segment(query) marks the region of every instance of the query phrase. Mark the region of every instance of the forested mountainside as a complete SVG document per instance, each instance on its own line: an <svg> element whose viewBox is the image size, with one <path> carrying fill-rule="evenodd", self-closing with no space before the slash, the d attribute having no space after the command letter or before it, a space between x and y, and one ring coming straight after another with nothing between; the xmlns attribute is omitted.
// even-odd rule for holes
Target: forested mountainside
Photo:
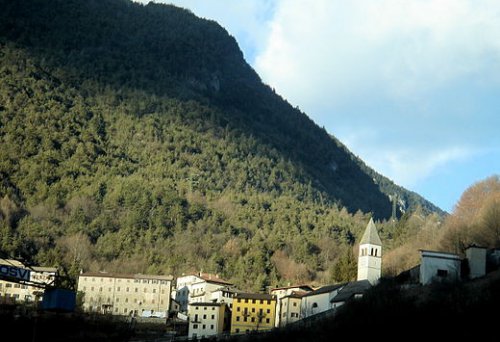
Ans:
<svg viewBox="0 0 500 342"><path fill-rule="evenodd" d="M351 245L359 238L370 214L381 220L391 216L392 205L388 195L398 194L407 211L420 206L426 212L443 212L421 197L397 186L365 165L339 142L261 82L254 70L246 63L236 42L218 23L198 18L188 10L151 3L145 6L125 0L0 0L0 229L0 249L3 255L20 256L35 263L60 264L74 274L80 269L177 274L200 269L218 273L249 289L259 289L286 281L324 280L348 276ZM391 237L390 224L381 236Z"/></svg>

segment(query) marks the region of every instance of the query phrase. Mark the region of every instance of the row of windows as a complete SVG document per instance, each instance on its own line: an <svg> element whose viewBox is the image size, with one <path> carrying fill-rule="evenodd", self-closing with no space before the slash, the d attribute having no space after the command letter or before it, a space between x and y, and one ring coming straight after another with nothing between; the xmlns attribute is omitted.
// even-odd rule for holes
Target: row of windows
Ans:
<svg viewBox="0 0 500 342"><path fill-rule="evenodd" d="M248 308L244 308L244 314L247 314L248 310ZM251 312L254 313L256 312L256 309L255 308L251 308ZM263 308L259 309L259 314L262 314L263 313L263 309L261 309ZM240 312L241 310L241 308L239 307L237 307L236 311ZM267 309L266 312L269 313L272 311L269 309Z"/></svg>
<svg viewBox="0 0 500 342"><path fill-rule="evenodd" d="M205 310L206 312L207 308L206 305L205 307L204 305L203 310ZM211 309L213 312L215 309L215 307L212 306ZM197 310L199 310L199 307L197 306L194 308Z"/></svg>
<svg viewBox="0 0 500 342"><path fill-rule="evenodd" d="M198 329L198 324L193 324L193 329ZM204 323L202 326L201 324L201 329L206 329L206 325ZM210 329L213 330L214 330L215 326L214 325L210 325Z"/></svg>
<svg viewBox="0 0 500 342"><path fill-rule="evenodd" d="M135 293L139 292L139 288L135 287L134 290ZM148 292L148 288L143 288L143 292L146 293ZM125 292L130 292L130 288L128 286L125 290ZM94 286L90 287L90 291L94 291L96 289L93 287ZM122 288L118 287L116 289L117 292L120 292ZM111 287L110 287L108 288L108 292L110 292L114 289ZM152 289L152 293L157 293L157 289ZM99 292L102 292L104 288L100 287L99 287ZM160 293L165 294L165 289L162 289ZM85 285L83 288L84 293L87 289L87 288Z"/></svg>
<svg viewBox="0 0 500 342"><path fill-rule="evenodd" d="M22 285L17 283L11 284L13 283L6 283L5 286L5 288L10 288L14 287L15 288L28 289L28 286L26 285ZM0 289L2 288L2 284L0 282Z"/></svg>
<svg viewBox="0 0 500 342"><path fill-rule="evenodd" d="M244 316L246 317L243 317L243 322L248 322L248 317ZM257 321L256 320L256 317L251 317L250 321L253 322ZM240 319L240 316L236 316L236 321L238 322L242 321ZM266 323L270 323L270 318L266 318L265 321ZM262 317L259 317L258 320L259 323L262 323Z"/></svg>
<svg viewBox="0 0 500 342"><path fill-rule="evenodd" d="M145 304L149 303L145 300L141 301L137 300L139 299L134 299L134 303L137 304L137 303L141 304ZM107 297L107 302L109 303L111 302L111 298L109 297ZM89 299L90 302L93 302L95 298L91 297ZM129 302L129 298L125 298L125 301L123 302L127 303ZM155 299L151 300L151 304L155 304ZM160 300L160 304L164 304L164 299ZM120 298L116 298L115 301L116 302L118 303ZM100 298L96 298L97 301Z"/></svg>
<svg viewBox="0 0 500 342"><path fill-rule="evenodd" d="M376 248L371 248L370 251L370 256L377 256L378 252L378 249ZM368 252L368 248L362 248L361 251L361 256L367 256L369 251Z"/></svg>
<svg viewBox="0 0 500 342"><path fill-rule="evenodd" d="M133 279L133 282L136 283L153 284L162 284L166 285L170 282L166 280L146 279ZM130 283L132 279L124 279L108 278L108 282L113 282L114 279L116 279L116 282L125 282ZM92 282L96 282L96 278L94 277L90 279ZM100 282L104 282L104 278L99 278ZM81 279L86 280L89 278L84 277Z"/></svg>
<svg viewBox="0 0 500 342"><path fill-rule="evenodd" d="M237 298L239 299L236 299L238 303L243 303L241 302L248 303L250 302L248 301L252 301L249 303L256 304L258 300L259 302L259 304L264 304L265 301L266 303L270 305L271 304L271 300L265 300L259 299L261 300L251 299L252 300L247 299L243 299Z"/></svg>
<svg viewBox="0 0 500 342"><path fill-rule="evenodd" d="M198 314L195 314L194 320L195 322L198 321ZM205 313L203 316L203 319L207 319L207 315ZM211 318L212 320L215 319L215 315L211 315Z"/></svg>

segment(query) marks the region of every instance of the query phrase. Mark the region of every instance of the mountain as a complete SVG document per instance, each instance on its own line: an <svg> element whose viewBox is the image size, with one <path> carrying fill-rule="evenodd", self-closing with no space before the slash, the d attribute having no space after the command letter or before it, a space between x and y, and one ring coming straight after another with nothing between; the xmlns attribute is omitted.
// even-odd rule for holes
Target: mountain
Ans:
<svg viewBox="0 0 500 342"><path fill-rule="evenodd" d="M390 196L396 195L402 209L422 208L427 212L443 212L423 198L396 185L367 166L336 139L264 84L245 60L234 38L215 22L198 18L189 11L171 6L151 3L145 6L125 0L0 0L0 184L2 231L1 251L5 254L18 254L39 263L62 263L76 272L79 267L165 272L178 272L204 267L235 279L246 279L250 273L259 276L257 288L285 279L314 278L334 265L343 246L354 242L371 214L380 220L390 218L392 211Z"/></svg>

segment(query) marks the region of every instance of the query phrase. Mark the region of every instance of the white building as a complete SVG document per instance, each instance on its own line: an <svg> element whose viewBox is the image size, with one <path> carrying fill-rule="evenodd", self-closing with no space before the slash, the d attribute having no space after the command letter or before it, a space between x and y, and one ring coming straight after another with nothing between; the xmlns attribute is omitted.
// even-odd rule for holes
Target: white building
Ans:
<svg viewBox="0 0 500 342"><path fill-rule="evenodd" d="M206 303L212 301L212 292L228 286L233 286L231 283L219 278L217 275L206 274L201 272L195 275L190 275L178 277L176 287L174 294L174 298L180 305L180 312L186 312L190 303Z"/></svg>
<svg viewBox="0 0 500 342"><path fill-rule="evenodd" d="M7 259L0 259L0 303L16 303L23 302L27 303L41 300L46 286L53 283L57 275L57 268L51 267L27 266L17 260ZM12 277L12 281L8 280Z"/></svg>
<svg viewBox="0 0 500 342"><path fill-rule="evenodd" d="M277 327L283 326L289 323L295 319L295 312L288 311L287 316L282 314L282 308L297 305L297 301L299 303L298 308L298 312L300 315L300 305L299 294L305 294L314 290L311 286L307 285L295 285L291 286L274 288L270 291L272 295L275 295L277 299L277 303L275 325ZM293 298L287 298L286 303L281 300L291 295L293 292L294 294ZM292 302L289 306L288 302ZM282 322L283 318L285 321ZM286 317L291 316L288 318Z"/></svg>
<svg viewBox="0 0 500 342"><path fill-rule="evenodd" d="M342 288L346 284L336 284L334 285L330 285L324 286L316 290L310 292L303 295L301 301L301 319L309 317L331 309L333 308L331 301L338 293Z"/></svg>
<svg viewBox="0 0 500 342"><path fill-rule="evenodd" d="M466 258L468 262L469 270L469 279L473 279L481 277L486 274L486 268L487 250L485 247L481 247L473 245L474 246L469 246L466 250Z"/></svg>
<svg viewBox="0 0 500 342"><path fill-rule="evenodd" d="M377 283L381 275L382 244L375 225L372 218L370 220L359 244L358 267L358 271L357 280L368 280L372 285Z"/></svg>
<svg viewBox="0 0 500 342"><path fill-rule="evenodd" d="M170 307L171 289L173 276L149 275L145 275L139 274L131 275L108 273L83 273L79 276L78 285L78 290L84 293L84 299L83 307L86 312L98 312L107 313L115 315L130 315L146 317L158 317L167 318Z"/></svg>
<svg viewBox="0 0 500 342"><path fill-rule="evenodd" d="M276 327L283 327L291 323L293 323L301 319L301 308L302 298L307 292L296 291L291 291L293 292L281 298L280 299L277 305L276 322ZM279 309L279 315L278 312L278 307Z"/></svg>
<svg viewBox="0 0 500 342"><path fill-rule="evenodd" d="M222 303L190 303L188 306L189 323L188 332L188 339L200 338L219 335L223 333L225 327L224 323L227 322L226 308L226 304Z"/></svg>
<svg viewBox="0 0 500 342"><path fill-rule="evenodd" d="M446 281L446 282L459 280L461 275L461 260L459 256L455 254L442 252L431 251L425 250L421 250L420 279L420 283L424 285L438 281Z"/></svg>
<svg viewBox="0 0 500 342"><path fill-rule="evenodd" d="M231 286L225 286L211 292L210 297L210 302L217 303L225 303L227 307L231 310L232 308L233 299L239 291L234 288Z"/></svg>

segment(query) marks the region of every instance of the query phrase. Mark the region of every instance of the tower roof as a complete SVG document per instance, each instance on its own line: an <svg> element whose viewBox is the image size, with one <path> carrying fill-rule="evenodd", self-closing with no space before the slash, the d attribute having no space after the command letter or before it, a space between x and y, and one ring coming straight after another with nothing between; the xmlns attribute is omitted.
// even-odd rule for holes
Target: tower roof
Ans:
<svg viewBox="0 0 500 342"><path fill-rule="evenodd" d="M372 218L370 218L370 220L368 224L360 242L360 245L365 244L370 244L375 245L382 246L382 243L379 236L375 225Z"/></svg>

